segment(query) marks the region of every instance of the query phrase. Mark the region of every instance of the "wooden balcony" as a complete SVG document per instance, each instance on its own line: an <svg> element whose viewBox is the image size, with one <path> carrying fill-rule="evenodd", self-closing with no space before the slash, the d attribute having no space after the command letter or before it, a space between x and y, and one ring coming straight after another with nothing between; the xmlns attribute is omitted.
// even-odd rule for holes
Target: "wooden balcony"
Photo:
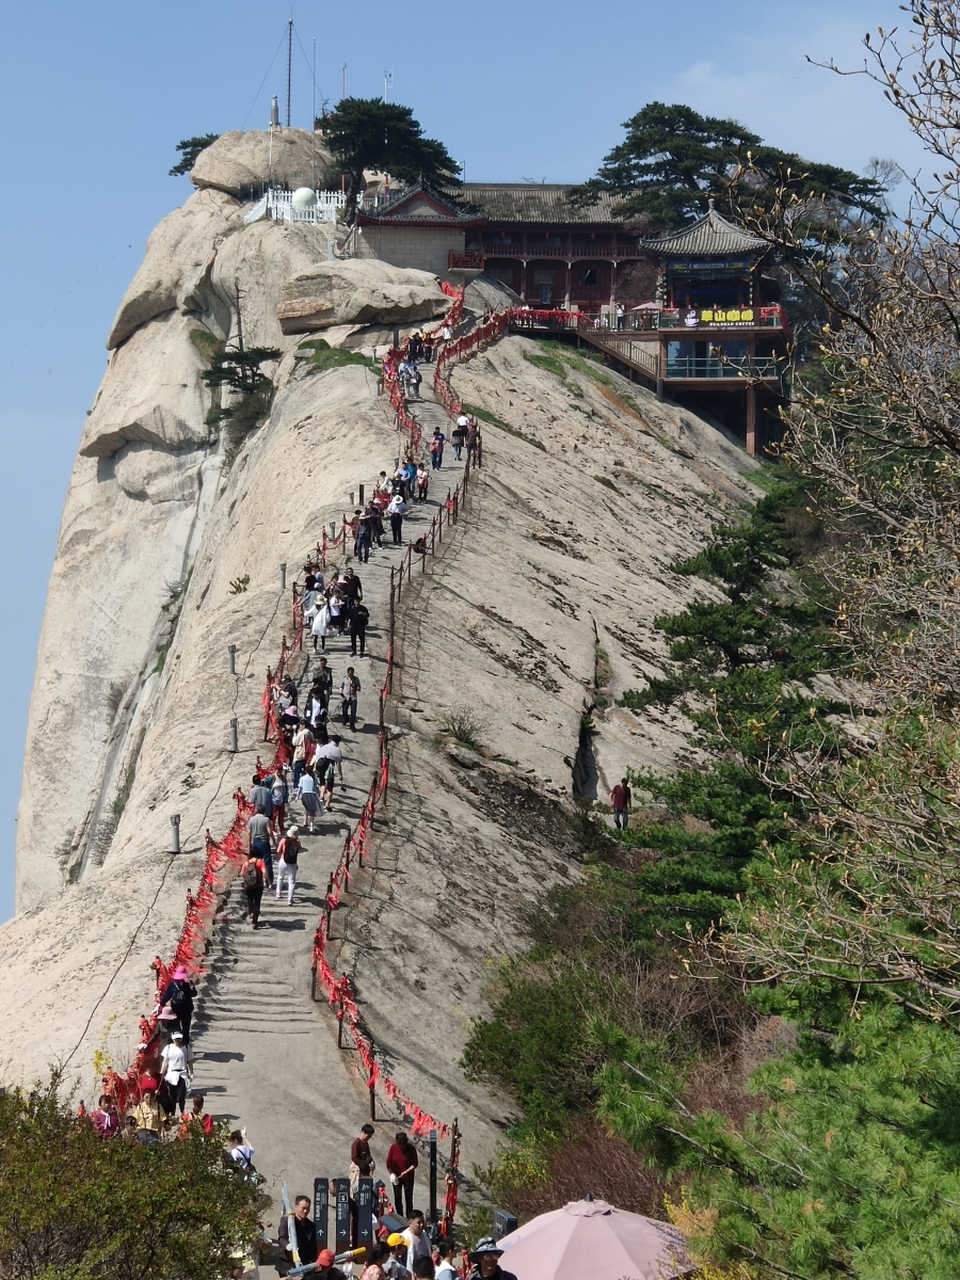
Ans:
<svg viewBox="0 0 960 1280"><path fill-rule="evenodd" d="M645 251L635 244L567 244L553 245L530 237L525 243L518 239L509 244L490 240L485 242L484 251L487 257L519 259L528 262L547 259L571 262L584 260L603 261L617 261L642 258Z"/></svg>

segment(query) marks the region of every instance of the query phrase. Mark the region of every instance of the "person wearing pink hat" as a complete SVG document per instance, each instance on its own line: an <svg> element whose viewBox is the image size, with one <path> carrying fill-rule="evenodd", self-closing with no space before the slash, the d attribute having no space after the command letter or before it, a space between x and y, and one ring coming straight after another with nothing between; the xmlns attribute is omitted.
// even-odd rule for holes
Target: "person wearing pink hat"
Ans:
<svg viewBox="0 0 960 1280"><path fill-rule="evenodd" d="M194 1008L194 1000L197 994L196 987L190 979L186 968L182 964L177 966L159 998L161 1009L169 1005L183 1038L184 1045L188 1045Z"/></svg>

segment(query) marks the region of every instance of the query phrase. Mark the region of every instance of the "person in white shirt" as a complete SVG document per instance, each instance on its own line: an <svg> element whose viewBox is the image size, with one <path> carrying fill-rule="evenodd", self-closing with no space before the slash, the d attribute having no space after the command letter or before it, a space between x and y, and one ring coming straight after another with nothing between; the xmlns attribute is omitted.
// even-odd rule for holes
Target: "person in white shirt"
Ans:
<svg viewBox="0 0 960 1280"><path fill-rule="evenodd" d="M386 513L390 519L393 545L402 545L402 533L403 517L409 507L401 494L395 494L386 508Z"/></svg>
<svg viewBox="0 0 960 1280"><path fill-rule="evenodd" d="M424 1227L424 1218L422 1213L417 1211L408 1220L408 1226L401 1235L407 1246L406 1266L408 1271L413 1272L415 1260L419 1258L432 1258L432 1246Z"/></svg>
<svg viewBox="0 0 960 1280"><path fill-rule="evenodd" d="M340 748L341 737L335 734L329 742L318 748L316 755L316 766L318 779L322 787L321 798L325 810L331 810L335 779L335 775L343 783L342 762L342 754Z"/></svg>
<svg viewBox="0 0 960 1280"><path fill-rule="evenodd" d="M435 1280L451 1280L458 1275L456 1265L462 1247L449 1239L441 1239L436 1246L438 1261L435 1274Z"/></svg>
<svg viewBox="0 0 960 1280"><path fill-rule="evenodd" d="M183 1034L175 1030L170 1041L161 1052L161 1059L163 1078L158 1095L158 1102L168 1116L174 1115L177 1108L183 1113L185 1109L186 1094L187 1056L183 1046Z"/></svg>

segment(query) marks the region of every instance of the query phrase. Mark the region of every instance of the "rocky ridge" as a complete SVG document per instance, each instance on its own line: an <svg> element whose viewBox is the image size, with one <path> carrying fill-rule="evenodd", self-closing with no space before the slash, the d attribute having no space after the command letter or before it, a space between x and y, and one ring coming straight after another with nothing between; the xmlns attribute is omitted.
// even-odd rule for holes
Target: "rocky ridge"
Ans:
<svg viewBox="0 0 960 1280"><path fill-rule="evenodd" d="M168 952L202 863L204 829L223 831L232 816L231 792L248 778L259 750L259 687L288 622L276 565L297 565L353 491L392 463L401 446L372 373L359 365L319 372L301 359L276 318L287 282L327 258L323 228L241 223L242 206L229 196L201 191L159 228L119 311L108 373L86 426L68 497L38 660L20 814L19 915L0 930L0 1032L7 1075L32 1074L60 1058L87 1083L98 1044L120 1064L135 1050L137 1017L152 1002L151 958ZM678 721L598 706L598 654L604 652L606 701L659 666L664 654L651 618L690 599L697 586L670 573L670 561L702 544L717 517L750 498L747 458L712 429L585 360L560 376L528 360L536 346L509 336L454 371L457 392L488 414L485 460L464 524L404 605L394 720L394 783L368 881L342 914L341 965L353 972L371 1031L405 1090L435 1115L462 1118L467 1162L492 1156L505 1105L463 1080L457 1064L469 1019L482 1009L489 956L519 945L524 910L537 892L578 874L570 822L575 788L602 798L626 763L667 767L687 751ZM278 1063L294 1049L290 1026L301 1030L297 1086L241 1084L226 1060L222 1086L261 1146L279 1105L305 1116L299 1150L270 1156L295 1172L342 1167L344 1132L352 1131L364 1105L348 1062L328 1054L333 1021L309 1001L309 912L289 931L289 989L266 1004L270 1053ZM221 445L207 428L195 328L222 338L233 332L238 293L248 342L281 347L273 412L225 472ZM444 746L442 714L461 703L478 709L487 756ZM221 960L254 939L241 935L210 954L217 990L197 1051L232 1005ZM344 819L355 811L366 785L366 745L358 734L349 744ZM345 325L324 335L351 347L385 340L382 332ZM323 837L313 854L312 883L320 883L337 840ZM169 813L180 812L184 854L168 856ZM240 717L241 752L227 753L227 723ZM239 645L238 676L227 675L226 643ZM395 553L385 549L368 572L381 577ZM374 635L369 670L383 654ZM583 734L585 713L599 732Z"/></svg>

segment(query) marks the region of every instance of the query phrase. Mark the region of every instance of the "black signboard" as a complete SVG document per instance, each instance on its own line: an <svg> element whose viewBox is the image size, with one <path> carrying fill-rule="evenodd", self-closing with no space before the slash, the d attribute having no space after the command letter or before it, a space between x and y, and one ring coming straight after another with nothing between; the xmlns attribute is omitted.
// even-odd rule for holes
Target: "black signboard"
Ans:
<svg viewBox="0 0 960 1280"><path fill-rule="evenodd" d="M438 1165L438 1158L437 1133L436 1129L431 1129L429 1135L429 1214L431 1223L436 1223L439 1219L437 1199Z"/></svg>
<svg viewBox="0 0 960 1280"><path fill-rule="evenodd" d="M355 1246L371 1246L374 1242L374 1181L372 1177L360 1177L357 1196L357 1220Z"/></svg>
<svg viewBox="0 0 960 1280"><path fill-rule="evenodd" d="M349 1178L336 1178L333 1183L335 1192L335 1243L334 1250L336 1254L347 1251L351 1248L351 1220L350 1187Z"/></svg>
<svg viewBox="0 0 960 1280"><path fill-rule="evenodd" d="M329 1198L329 1187L328 1180L324 1178L315 1178L314 1183L314 1197L313 1214L319 1251L327 1247Z"/></svg>

